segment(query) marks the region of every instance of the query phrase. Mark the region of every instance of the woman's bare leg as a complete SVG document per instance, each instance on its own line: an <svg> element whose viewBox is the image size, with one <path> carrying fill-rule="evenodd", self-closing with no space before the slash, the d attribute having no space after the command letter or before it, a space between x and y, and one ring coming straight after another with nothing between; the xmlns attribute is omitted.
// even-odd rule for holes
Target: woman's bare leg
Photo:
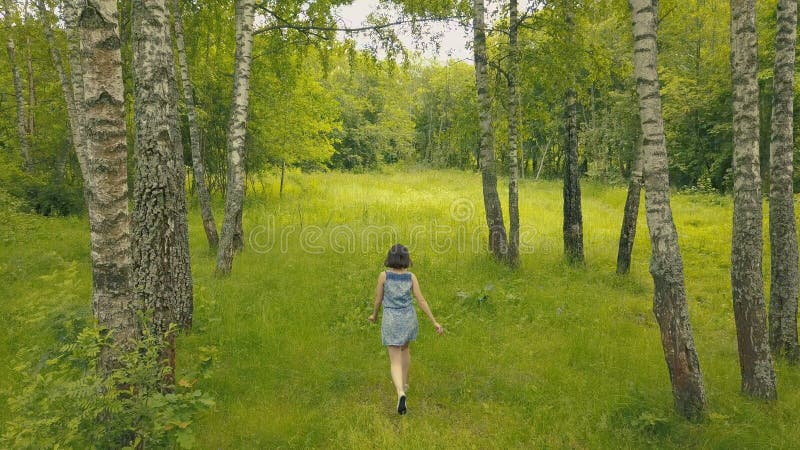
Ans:
<svg viewBox="0 0 800 450"><path fill-rule="evenodd" d="M403 361L403 354L402 347L398 346L387 346L390 360L390 369L393 382L397 392L398 398L403 395L405 395L405 392L403 384L404 380Z"/></svg>
<svg viewBox="0 0 800 450"><path fill-rule="evenodd" d="M407 342L407 344L401 347L402 378L403 382L403 387L404 393L408 388L409 382L409 378L408 374L410 365L410 346Z"/></svg>

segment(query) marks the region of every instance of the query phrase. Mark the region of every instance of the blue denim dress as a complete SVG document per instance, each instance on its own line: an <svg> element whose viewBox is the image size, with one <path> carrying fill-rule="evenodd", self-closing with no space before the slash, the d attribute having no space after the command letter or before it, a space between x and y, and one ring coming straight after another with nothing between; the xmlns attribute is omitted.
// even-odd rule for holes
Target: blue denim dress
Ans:
<svg viewBox="0 0 800 450"><path fill-rule="evenodd" d="M383 305L383 313L381 327L382 343L386 346L402 346L416 339L418 332L418 322L416 312L412 302L411 288L412 289L411 273L407 272L402 274L386 271L386 280L384 284Z"/></svg>

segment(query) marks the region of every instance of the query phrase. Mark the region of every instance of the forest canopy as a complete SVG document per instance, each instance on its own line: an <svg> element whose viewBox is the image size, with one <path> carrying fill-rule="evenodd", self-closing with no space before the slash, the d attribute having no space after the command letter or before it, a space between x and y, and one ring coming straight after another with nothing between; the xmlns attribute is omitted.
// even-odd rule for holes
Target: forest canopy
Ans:
<svg viewBox="0 0 800 450"><path fill-rule="evenodd" d="M321 170L369 171L388 164L411 163L468 170L477 170L478 122L472 61L423 58L414 48L404 48L393 33L377 34L371 49L362 48L353 34L266 27L255 35L251 84L251 104L246 147L248 177L285 164L308 171ZM628 178L640 134L632 62L632 48L627 6L622 0L585 1L575 8L576 38L567 42L561 25L565 8L533 3L523 15L519 35L519 162L524 177L557 178L562 170L564 73L574 73L578 98L579 156L585 176L613 183ZM732 190L731 160L732 148L728 2L720 0L661 1L659 23L659 61L671 183L678 188L725 192ZM65 214L81 209L82 183L77 159L71 151L66 107L41 21L53 22L56 45L66 42L61 24L29 7L26 17L17 16L5 30L17 41L19 69L26 92L26 132L29 138L31 171L23 172L9 59L0 58L0 106L1 186L43 214ZM234 47L232 4L229 0L187 2L182 5L188 64L192 79L207 182L211 193L223 193L226 181L226 127L229 114ZM507 16L498 13L488 35L489 75L499 166L507 171L506 64L508 57ZM759 70L762 175L767 182L774 46L760 45ZM758 2L759 42L773 42L775 30L775 0ZM330 7L316 19L297 11L298 5L279 3L268 10L288 20L330 21ZM123 55L131 51L130 9L120 8ZM127 102L133 102L131 58L123 57ZM185 104L180 104L184 141L189 138ZM185 142L185 164L192 166L189 142ZM128 117L129 144L133 141L133 116ZM412 1L404 14L414 14Z"/></svg>

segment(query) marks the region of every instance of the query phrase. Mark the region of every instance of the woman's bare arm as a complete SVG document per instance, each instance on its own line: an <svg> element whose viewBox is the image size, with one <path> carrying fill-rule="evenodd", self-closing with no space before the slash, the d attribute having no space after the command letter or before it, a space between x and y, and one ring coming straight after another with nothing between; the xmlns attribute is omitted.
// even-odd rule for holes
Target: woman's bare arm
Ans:
<svg viewBox="0 0 800 450"><path fill-rule="evenodd" d="M416 276L412 273L412 292L418 303L423 312L427 315L429 319L433 324L436 329L437 334L441 334L443 331L443 327L435 319L431 311L429 306L422 293Z"/></svg>
<svg viewBox="0 0 800 450"><path fill-rule="evenodd" d="M372 315L369 316L368 320L372 322L376 322L378 312L382 302L384 291L384 285L386 278L386 272L381 272L378 278L376 289L375 299L373 311Z"/></svg>

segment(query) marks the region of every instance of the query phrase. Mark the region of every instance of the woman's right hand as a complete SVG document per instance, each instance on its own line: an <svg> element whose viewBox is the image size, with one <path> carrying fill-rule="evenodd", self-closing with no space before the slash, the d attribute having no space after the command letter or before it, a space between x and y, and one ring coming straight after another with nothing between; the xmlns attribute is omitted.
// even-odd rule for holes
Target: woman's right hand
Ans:
<svg viewBox="0 0 800 450"><path fill-rule="evenodd" d="M437 322L436 323L435 321L434 326L436 330L436 333L440 335L443 334L443 326Z"/></svg>
<svg viewBox="0 0 800 450"><path fill-rule="evenodd" d="M368 319L370 322L375 323L377 318L375 314L373 314L369 316Z"/></svg>

